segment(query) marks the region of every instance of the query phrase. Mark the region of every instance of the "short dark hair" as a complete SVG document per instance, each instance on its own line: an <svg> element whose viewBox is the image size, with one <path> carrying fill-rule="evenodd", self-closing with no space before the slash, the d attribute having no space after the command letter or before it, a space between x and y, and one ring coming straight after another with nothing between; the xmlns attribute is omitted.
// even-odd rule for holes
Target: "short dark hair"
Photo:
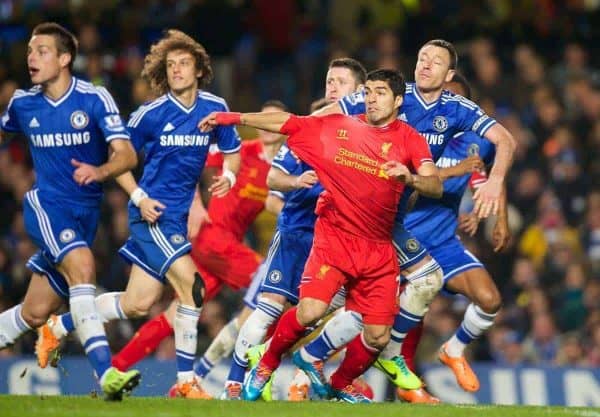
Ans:
<svg viewBox="0 0 600 417"><path fill-rule="evenodd" d="M450 67L448 68L455 70L458 65L458 54L455 47L452 43L442 39L435 39L429 41L424 44L422 48L426 46L431 45L443 48L447 50L449 54L450 58Z"/></svg>
<svg viewBox="0 0 600 417"><path fill-rule="evenodd" d="M57 50L59 55L65 53L70 54L71 58L69 65L69 70L72 71L74 62L76 58L78 49L78 42L76 37L68 30L62 26L54 22L46 22L38 25L32 30L32 36L41 35L47 35L52 36L55 40Z"/></svg>
<svg viewBox="0 0 600 417"><path fill-rule="evenodd" d="M461 73L457 72L455 72L450 82L456 83L461 85L465 92L464 97L471 99L472 94L472 90L470 86L470 85L466 79Z"/></svg>
<svg viewBox="0 0 600 417"><path fill-rule="evenodd" d="M267 107L274 107L279 109L284 112L288 112L288 107L281 101L273 99L265 101L260 108L263 109Z"/></svg>
<svg viewBox="0 0 600 417"><path fill-rule="evenodd" d="M405 90L406 89L404 77L400 71L388 69L379 69L372 71L367 74L367 81L386 81L393 93L394 97L399 96L404 96Z"/></svg>
<svg viewBox="0 0 600 417"><path fill-rule="evenodd" d="M328 68L341 67L349 69L352 73L354 77L358 84L363 84L366 82L367 74L366 70L362 64L358 61L352 58L346 57L342 58L338 58L331 61Z"/></svg>

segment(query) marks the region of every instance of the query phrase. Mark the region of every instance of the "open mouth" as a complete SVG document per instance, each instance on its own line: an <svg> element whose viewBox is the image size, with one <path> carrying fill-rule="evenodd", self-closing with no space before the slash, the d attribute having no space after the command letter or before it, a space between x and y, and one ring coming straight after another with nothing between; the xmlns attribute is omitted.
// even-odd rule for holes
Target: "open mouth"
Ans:
<svg viewBox="0 0 600 417"><path fill-rule="evenodd" d="M35 76L38 72L39 74L39 69L37 68L29 67L29 72L30 76Z"/></svg>

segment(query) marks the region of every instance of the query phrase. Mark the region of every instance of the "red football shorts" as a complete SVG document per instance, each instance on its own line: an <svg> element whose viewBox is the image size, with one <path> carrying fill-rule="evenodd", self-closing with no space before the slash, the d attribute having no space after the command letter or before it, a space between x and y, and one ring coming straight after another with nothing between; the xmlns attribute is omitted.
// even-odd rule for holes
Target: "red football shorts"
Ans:
<svg viewBox="0 0 600 417"><path fill-rule="evenodd" d="M392 242L372 241L345 232L330 225L325 221L318 219L315 226L315 235L312 248L304 270L300 286L300 298L314 298L329 303L340 287L345 286L347 292L346 309L360 313L365 324L392 325L399 308L398 303L398 287L399 268Z"/></svg>
<svg viewBox="0 0 600 417"><path fill-rule="evenodd" d="M262 261L262 257L237 239L234 234L225 229L208 223L202 226L193 242L191 255L205 283L205 300L212 299L220 290L224 283L234 289L247 288L251 281L253 275Z"/></svg>

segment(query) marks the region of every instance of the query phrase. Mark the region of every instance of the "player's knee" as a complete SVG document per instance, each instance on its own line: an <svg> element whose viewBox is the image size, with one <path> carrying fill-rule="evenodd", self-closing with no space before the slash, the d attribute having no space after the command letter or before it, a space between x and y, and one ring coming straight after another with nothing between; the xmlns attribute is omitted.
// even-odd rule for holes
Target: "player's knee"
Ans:
<svg viewBox="0 0 600 417"><path fill-rule="evenodd" d="M365 326L363 333L365 343L369 346L375 349L379 350L383 350L388 343L390 339L390 331L389 327L381 326Z"/></svg>
<svg viewBox="0 0 600 417"><path fill-rule="evenodd" d="M83 257L75 264L70 266L66 273L70 281L70 285L74 285L90 283L95 283L95 275L96 273L94 261L93 259L87 257Z"/></svg>
<svg viewBox="0 0 600 417"><path fill-rule="evenodd" d="M322 301L314 299L302 299L298 305L297 311L296 313L297 319L301 325L306 326L311 326L317 323L318 320L322 318L325 314L327 310L328 305Z"/></svg>
<svg viewBox="0 0 600 417"><path fill-rule="evenodd" d="M426 312L430 303L439 292L443 285L443 272L436 262L433 260L407 276L409 281L403 292L401 299L402 307L413 314L422 315Z"/></svg>
<svg viewBox="0 0 600 417"><path fill-rule="evenodd" d="M39 327L46 323L49 317L50 313L47 308L43 305L37 305L33 306L24 304L21 313L23 319L30 327L34 329Z"/></svg>
<svg viewBox="0 0 600 417"><path fill-rule="evenodd" d="M205 286L204 281L198 272L194 272L194 281L192 287L192 298L197 308L202 307L204 301L205 291Z"/></svg>
<svg viewBox="0 0 600 417"><path fill-rule="evenodd" d="M477 296L476 304L486 313L490 314L494 314L498 312L501 306L502 301L501 296L498 290L494 288L495 289L489 289L480 292Z"/></svg>

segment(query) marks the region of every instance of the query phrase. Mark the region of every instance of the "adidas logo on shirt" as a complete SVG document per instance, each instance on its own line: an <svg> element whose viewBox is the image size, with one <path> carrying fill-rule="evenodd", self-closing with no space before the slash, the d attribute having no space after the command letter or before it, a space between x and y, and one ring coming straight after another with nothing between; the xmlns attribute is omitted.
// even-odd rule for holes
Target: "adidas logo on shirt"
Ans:
<svg viewBox="0 0 600 417"><path fill-rule="evenodd" d="M29 125L30 128L36 128L40 127L40 126L39 122L38 122L36 117L33 117L30 122Z"/></svg>
<svg viewBox="0 0 600 417"><path fill-rule="evenodd" d="M168 132L173 130L176 128L169 122L164 126L163 131L164 132Z"/></svg>

